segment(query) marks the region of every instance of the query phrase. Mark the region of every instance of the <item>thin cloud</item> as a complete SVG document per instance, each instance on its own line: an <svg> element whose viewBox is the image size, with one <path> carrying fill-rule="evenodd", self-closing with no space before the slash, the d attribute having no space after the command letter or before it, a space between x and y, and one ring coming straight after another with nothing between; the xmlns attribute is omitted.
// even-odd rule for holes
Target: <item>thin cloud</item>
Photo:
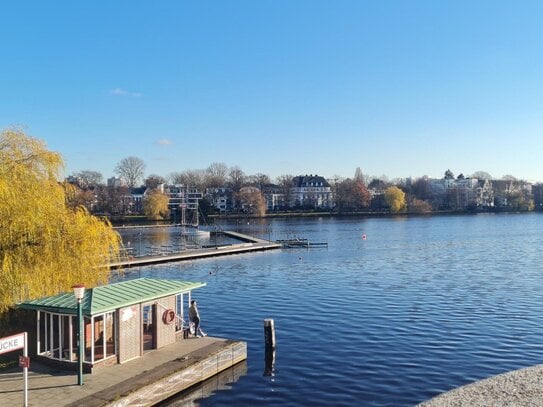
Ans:
<svg viewBox="0 0 543 407"><path fill-rule="evenodd" d="M108 92L112 95L116 96L135 97L141 97L142 95L141 93L137 92L131 92L118 87L113 89L112 89Z"/></svg>
<svg viewBox="0 0 543 407"><path fill-rule="evenodd" d="M161 139L157 141L157 145L158 144L162 146L168 146L173 144L171 140L167 139Z"/></svg>

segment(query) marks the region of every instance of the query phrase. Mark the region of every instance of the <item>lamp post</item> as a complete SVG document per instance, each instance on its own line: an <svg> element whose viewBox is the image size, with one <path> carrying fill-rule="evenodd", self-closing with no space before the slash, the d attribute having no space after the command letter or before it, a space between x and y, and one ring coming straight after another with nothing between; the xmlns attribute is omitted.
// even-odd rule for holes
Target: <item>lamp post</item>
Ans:
<svg viewBox="0 0 543 407"><path fill-rule="evenodd" d="M77 323L78 327L77 334L78 356L78 362L79 366L78 371L78 385L83 385L83 371L84 347L83 340L84 342L83 327L82 300L84 296L85 287L81 283L72 287L73 288L75 297L77 301Z"/></svg>

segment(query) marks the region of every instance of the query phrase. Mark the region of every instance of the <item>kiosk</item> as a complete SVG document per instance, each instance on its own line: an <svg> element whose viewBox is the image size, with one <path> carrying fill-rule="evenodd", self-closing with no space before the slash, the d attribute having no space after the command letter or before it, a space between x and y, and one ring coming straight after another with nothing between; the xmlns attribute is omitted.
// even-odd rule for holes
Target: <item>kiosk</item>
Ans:
<svg viewBox="0 0 543 407"><path fill-rule="evenodd" d="M83 336L84 352L83 368L87 373L100 366L121 363L140 357L146 352L163 347L187 337L187 312L191 299L192 290L205 286L205 283L160 279L140 278L87 289L86 288L82 302L82 310L84 322ZM36 310L36 356L45 361L52 361L78 369L77 337L77 300L72 292L20 303L18 308Z"/></svg>

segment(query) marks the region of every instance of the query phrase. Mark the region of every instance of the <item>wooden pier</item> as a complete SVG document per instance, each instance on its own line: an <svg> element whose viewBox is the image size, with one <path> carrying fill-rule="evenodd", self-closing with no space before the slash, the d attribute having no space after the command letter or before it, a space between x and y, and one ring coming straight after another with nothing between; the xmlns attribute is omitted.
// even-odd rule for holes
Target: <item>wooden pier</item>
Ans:
<svg viewBox="0 0 543 407"><path fill-rule="evenodd" d="M66 371L44 365L35 360L31 363L29 375L29 405L44 407L78 406L93 407L151 406L206 380L229 368L245 362L247 355L247 346L246 342L217 338L206 337L183 340L157 350L150 351L140 358L117 365L105 367L85 376L85 385L76 386L77 376L73 371ZM23 404L22 374L19 367L0 374L0 398L2 406L19 406Z"/></svg>
<svg viewBox="0 0 543 407"><path fill-rule="evenodd" d="M118 262L110 263L109 267L113 269L134 267L148 265L163 263L197 259L202 258L244 253L250 252L272 250L282 248L281 244L275 243L270 241L231 231L222 231L224 235L237 239L244 243L216 246L187 250L159 255L153 255L137 257L130 257L124 260Z"/></svg>
<svg viewBox="0 0 543 407"><path fill-rule="evenodd" d="M284 248L301 248L322 247L328 247L328 242L311 242L307 239L303 238L291 238L293 239L281 240L277 240L276 243L280 244Z"/></svg>

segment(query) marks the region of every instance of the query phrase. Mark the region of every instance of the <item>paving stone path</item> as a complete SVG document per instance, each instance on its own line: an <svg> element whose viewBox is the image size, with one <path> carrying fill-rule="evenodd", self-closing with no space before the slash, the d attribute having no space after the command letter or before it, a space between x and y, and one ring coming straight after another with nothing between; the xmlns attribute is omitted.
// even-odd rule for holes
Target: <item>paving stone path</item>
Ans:
<svg viewBox="0 0 543 407"><path fill-rule="evenodd" d="M43 407L78 406L92 407L105 404L106 400L129 391L130 384L135 380L141 380L146 376L166 375L171 361L182 360L186 355L215 347L226 341L225 339L205 337L187 339L148 353L141 357L121 365L116 365L102 368L92 374L84 374L84 386L77 386L77 372L56 369L31 360L31 366L29 370L29 392L28 396L29 406ZM22 368L15 368L0 375L0 406L22 406L24 401Z"/></svg>

